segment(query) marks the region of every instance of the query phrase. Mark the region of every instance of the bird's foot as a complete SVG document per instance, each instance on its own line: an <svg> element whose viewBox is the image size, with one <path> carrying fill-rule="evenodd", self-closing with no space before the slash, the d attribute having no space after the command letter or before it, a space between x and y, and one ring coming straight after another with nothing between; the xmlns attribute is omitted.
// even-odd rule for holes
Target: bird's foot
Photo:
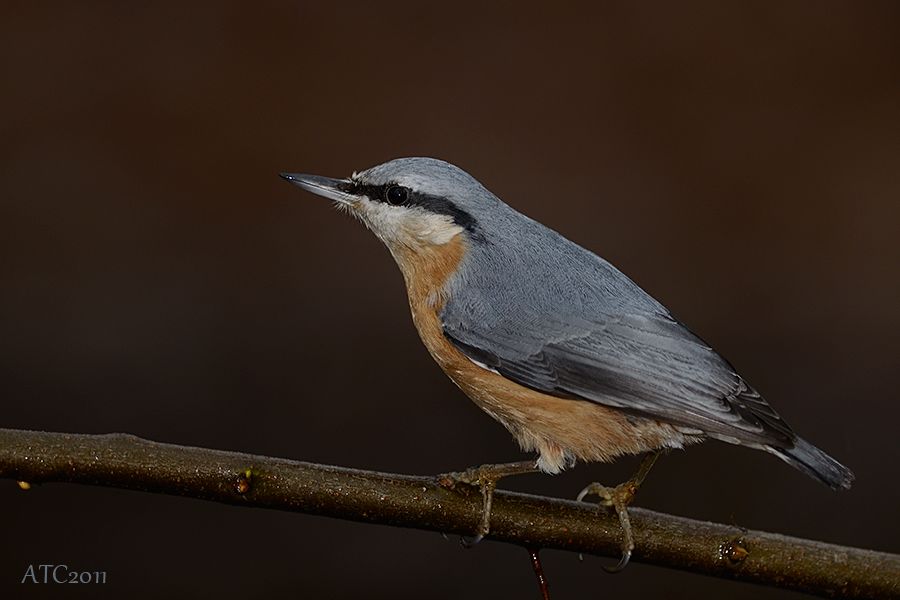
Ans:
<svg viewBox="0 0 900 600"><path fill-rule="evenodd" d="M498 481L507 476L537 471L536 461L524 461L520 462L497 464L488 464L470 468L460 472L453 472L440 475L438 481L441 486L450 489L456 489L459 484L479 488L483 501L481 520L475 536L470 538L465 537L461 538L462 545L468 548L477 544L490 532L490 518L494 492Z"/></svg>
<svg viewBox="0 0 900 600"><path fill-rule="evenodd" d="M634 542L627 507L633 499L636 489L631 480L615 487L610 487L597 483L592 483L583 489L577 496L577 500L582 501L587 495L597 495L600 499L599 506L614 508L618 516L623 533L622 550L622 555L617 566L611 567L602 566L609 573L618 573L627 566L634 548Z"/></svg>
<svg viewBox="0 0 900 600"><path fill-rule="evenodd" d="M659 452L655 452L644 458L638 471L631 479L615 487L610 487L597 483L592 483L583 489L577 496L577 500L582 501L587 495L594 495L600 498L599 506L612 508L616 511L623 532L622 549L622 555L617 565L610 567L602 566L608 573L617 573L623 570L629 563L634 547L633 535L627 508L633 500L637 491L659 455Z"/></svg>

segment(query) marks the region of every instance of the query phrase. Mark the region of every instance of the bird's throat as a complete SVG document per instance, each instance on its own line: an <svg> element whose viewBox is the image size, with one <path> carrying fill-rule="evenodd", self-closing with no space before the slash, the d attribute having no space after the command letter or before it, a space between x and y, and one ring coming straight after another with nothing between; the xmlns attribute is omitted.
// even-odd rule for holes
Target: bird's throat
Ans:
<svg viewBox="0 0 900 600"><path fill-rule="evenodd" d="M457 271L466 253L466 242L462 234L457 234L448 242L438 245L425 245L413 248L404 245L388 246L404 277L411 308L414 313L418 310L429 309L433 311L440 311L446 301L446 284Z"/></svg>

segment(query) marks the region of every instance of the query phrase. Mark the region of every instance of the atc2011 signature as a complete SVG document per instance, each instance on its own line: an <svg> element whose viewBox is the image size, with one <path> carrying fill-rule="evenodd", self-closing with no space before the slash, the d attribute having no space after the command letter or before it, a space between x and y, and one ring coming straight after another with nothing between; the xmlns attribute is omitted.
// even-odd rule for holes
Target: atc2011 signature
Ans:
<svg viewBox="0 0 900 600"><path fill-rule="evenodd" d="M26 584L107 584L107 575L105 571L74 570L63 564L29 564L20 583Z"/></svg>

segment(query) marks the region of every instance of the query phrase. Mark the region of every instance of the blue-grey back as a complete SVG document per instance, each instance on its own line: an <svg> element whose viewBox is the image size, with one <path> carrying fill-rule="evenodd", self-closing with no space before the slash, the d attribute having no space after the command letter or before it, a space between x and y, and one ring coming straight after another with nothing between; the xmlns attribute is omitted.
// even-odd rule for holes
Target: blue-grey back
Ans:
<svg viewBox="0 0 900 600"><path fill-rule="evenodd" d="M480 240L471 242L466 257L455 276L448 283L447 290L450 300L444 312L446 322L476 322L499 333L506 329L515 329L518 335L525 335L523 320L529 324L528 328L540 342L552 341L547 338L576 333L621 314L668 314L667 309L611 264L553 230L501 203L488 219L479 214Z"/></svg>

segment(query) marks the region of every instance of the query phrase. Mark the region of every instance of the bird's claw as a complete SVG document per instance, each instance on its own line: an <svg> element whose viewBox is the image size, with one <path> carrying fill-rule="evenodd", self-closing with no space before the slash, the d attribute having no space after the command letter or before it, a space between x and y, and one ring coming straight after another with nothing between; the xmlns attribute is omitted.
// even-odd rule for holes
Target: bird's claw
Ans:
<svg viewBox="0 0 900 600"><path fill-rule="evenodd" d="M460 544L465 548L471 548L479 544L490 531L490 516L494 491L499 478L491 472L489 464L482 467L473 467L461 472L454 472L441 475L439 481L442 486L448 489L454 489L460 484L479 488L483 499L482 516L475 536L469 537L460 537Z"/></svg>
<svg viewBox="0 0 900 600"><path fill-rule="evenodd" d="M633 499L638 486L631 480L613 488L597 483L593 483L584 488L577 496L577 501L582 501L587 495L597 495L600 499L599 506L615 508L623 532L622 555L618 563L612 567L601 566L607 573L617 573L622 571L629 563L634 547L633 537L627 507Z"/></svg>
<svg viewBox="0 0 900 600"><path fill-rule="evenodd" d="M532 461L518 463L490 464L469 468L464 471L447 473L439 476L438 481L441 486L447 489L454 489L460 484L479 488L483 499L482 515L475 537L462 537L460 541L463 547L470 548L481 542L490 531L490 519L494 492L499 480L507 476L534 471L536 467Z"/></svg>
<svg viewBox="0 0 900 600"><path fill-rule="evenodd" d="M601 565L601 568L606 572L611 574L615 574L620 572L624 570L629 563L632 551L628 550L624 551L619 561L616 565L612 567L608 567L605 565Z"/></svg>
<svg viewBox="0 0 900 600"><path fill-rule="evenodd" d="M603 567L608 573L617 573L622 571L629 563L634 547L634 541L627 507L632 502L637 491L660 455L661 451L656 451L644 457L638 470L632 478L624 483L612 488L597 483L593 483L584 488L577 496L577 500L581 501L587 496L593 494L600 498L600 506L615 508L623 532L622 555L617 565L613 567Z"/></svg>
<svg viewBox="0 0 900 600"><path fill-rule="evenodd" d="M470 537L466 536L461 536L459 541L461 546L466 549L472 548L481 542L484 538L486 534L479 533L479 534Z"/></svg>

